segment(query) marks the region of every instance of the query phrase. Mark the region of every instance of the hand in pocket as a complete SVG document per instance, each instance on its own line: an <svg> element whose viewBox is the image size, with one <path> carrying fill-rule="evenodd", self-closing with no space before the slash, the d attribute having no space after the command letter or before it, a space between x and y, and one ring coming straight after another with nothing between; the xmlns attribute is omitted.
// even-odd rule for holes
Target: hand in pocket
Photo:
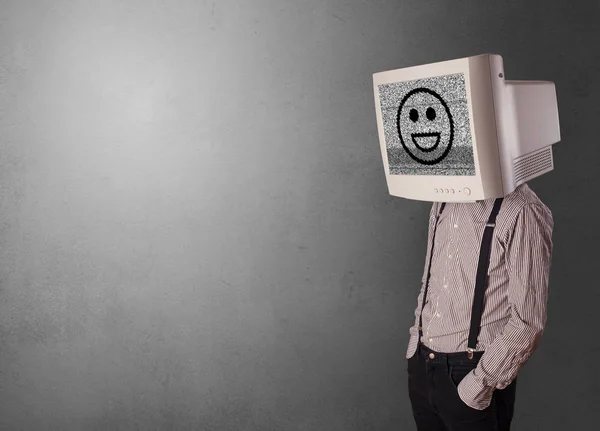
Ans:
<svg viewBox="0 0 600 431"><path fill-rule="evenodd" d="M474 367L470 366L460 365L451 365L449 372L449 378L457 389L461 381L472 371Z"/></svg>

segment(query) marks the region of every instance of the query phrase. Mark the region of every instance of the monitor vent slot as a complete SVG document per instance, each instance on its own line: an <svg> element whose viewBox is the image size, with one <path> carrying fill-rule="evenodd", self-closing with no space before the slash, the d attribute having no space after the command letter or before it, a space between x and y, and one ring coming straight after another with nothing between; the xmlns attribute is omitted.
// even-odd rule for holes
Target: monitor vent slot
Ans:
<svg viewBox="0 0 600 431"><path fill-rule="evenodd" d="M518 158L514 160L514 170L515 186L521 184L548 171L553 169L553 159L551 146L548 146L540 150Z"/></svg>

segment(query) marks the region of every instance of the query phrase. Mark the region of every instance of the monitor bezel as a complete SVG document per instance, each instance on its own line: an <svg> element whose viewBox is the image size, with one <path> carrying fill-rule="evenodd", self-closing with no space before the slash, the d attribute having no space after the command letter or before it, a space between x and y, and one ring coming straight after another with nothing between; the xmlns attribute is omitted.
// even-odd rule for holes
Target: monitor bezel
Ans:
<svg viewBox="0 0 600 431"><path fill-rule="evenodd" d="M477 56L375 73L373 79L378 130L380 146L389 193L395 196L424 201L468 202L502 196L503 190L494 107L494 98L491 79L490 54ZM458 73L464 74L470 120L470 129L472 138L475 169L475 176L399 175L390 175L381 108L378 89L378 85L449 75Z"/></svg>

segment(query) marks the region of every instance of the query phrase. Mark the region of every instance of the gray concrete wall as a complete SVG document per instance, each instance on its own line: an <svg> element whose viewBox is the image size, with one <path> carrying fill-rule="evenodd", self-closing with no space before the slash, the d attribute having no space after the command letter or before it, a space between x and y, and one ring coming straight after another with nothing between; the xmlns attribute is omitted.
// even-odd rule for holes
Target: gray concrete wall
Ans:
<svg viewBox="0 0 600 431"><path fill-rule="evenodd" d="M593 45L599 34L596 2L366 1L353 0L253 1L31 1L3 0L0 9L0 430L167 430L172 429L286 431L414 430L406 388L405 351L424 262L428 204L388 197L377 138L370 74L383 70L489 52L504 55L507 79L550 79L557 83L564 142L555 147L556 171L530 184L554 212L556 228L549 319L543 344L521 376L514 430L584 429L598 400L598 374L584 369L598 348L589 345L598 296L590 265L599 255L584 248L598 239L589 197L598 195L598 55Z"/></svg>

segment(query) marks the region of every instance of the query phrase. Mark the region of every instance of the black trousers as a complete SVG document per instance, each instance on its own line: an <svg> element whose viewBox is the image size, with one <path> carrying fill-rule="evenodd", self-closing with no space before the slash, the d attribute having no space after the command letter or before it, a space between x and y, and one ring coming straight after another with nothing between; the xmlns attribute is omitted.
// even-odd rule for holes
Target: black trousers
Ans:
<svg viewBox="0 0 600 431"><path fill-rule="evenodd" d="M419 343L416 354L408 360L407 370L408 374L408 389L414 417L418 431L508 431L513 417L517 379L504 389L494 391L490 406L483 410L476 410L465 404L459 396L457 387L461 380L475 367L484 352L475 352L473 359L469 360L466 352L462 352L446 354L434 351Z"/></svg>

